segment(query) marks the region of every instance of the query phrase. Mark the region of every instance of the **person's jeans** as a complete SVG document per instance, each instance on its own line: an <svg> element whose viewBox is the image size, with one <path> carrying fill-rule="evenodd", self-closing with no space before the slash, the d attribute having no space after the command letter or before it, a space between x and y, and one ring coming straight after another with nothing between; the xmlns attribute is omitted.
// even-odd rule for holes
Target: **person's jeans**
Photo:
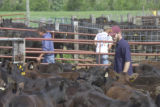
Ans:
<svg viewBox="0 0 160 107"><path fill-rule="evenodd" d="M102 55L102 64L108 64L109 63L108 59L108 55Z"/></svg>
<svg viewBox="0 0 160 107"><path fill-rule="evenodd" d="M97 61L97 65L99 62L99 56L100 58L100 64L109 64L108 57L108 55L97 55L96 61L97 59L96 63Z"/></svg>
<svg viewBox="0 0 160 107"><path fill-rule="evenodd" d="M45 63L55 63L55 59L54 55L44 55L44 58L42 62Z"/></svg>

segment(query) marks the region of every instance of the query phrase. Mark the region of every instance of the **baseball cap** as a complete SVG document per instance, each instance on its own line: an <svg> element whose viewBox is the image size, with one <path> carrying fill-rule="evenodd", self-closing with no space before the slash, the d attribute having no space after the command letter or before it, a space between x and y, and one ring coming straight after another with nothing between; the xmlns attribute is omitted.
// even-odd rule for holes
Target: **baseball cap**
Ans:
<svg viewBox="0 0 160 107"><path fill-rule="evenodd" d="M109 29L112 27L105 25L103 28L104 30Z"/></svg>
<svg viewBox="0 0 160 107"><path fill-rule="evenodd" d="M112 32L110 33L109 34L109 35L114 36L118 33L122 31L121 30L120 27L116 25L117 26L113 26L112 28Z"/></svg>

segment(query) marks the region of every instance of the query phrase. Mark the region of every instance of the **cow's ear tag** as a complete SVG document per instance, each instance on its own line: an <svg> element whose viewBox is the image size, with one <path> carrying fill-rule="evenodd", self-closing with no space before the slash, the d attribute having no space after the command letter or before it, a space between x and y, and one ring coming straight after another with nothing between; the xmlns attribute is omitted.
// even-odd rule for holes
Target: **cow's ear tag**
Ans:
<svg viewBox="0 0 160 107"><path fill-rule="evenodd" d="M4 87L0 87L0 90L4 91L6 89Z"/></svg>
<svg viewBox="0 0 160 107"><path fill-rule="evenodd" d="M105 75L106 79L108 76L108 72L106 72Z"/></svg>
<svg viewBox="0 0 160 107"><path fill-rule="evenodd" d="M25 72L21 72L21 74L23 77L26 73Z"/></svg>

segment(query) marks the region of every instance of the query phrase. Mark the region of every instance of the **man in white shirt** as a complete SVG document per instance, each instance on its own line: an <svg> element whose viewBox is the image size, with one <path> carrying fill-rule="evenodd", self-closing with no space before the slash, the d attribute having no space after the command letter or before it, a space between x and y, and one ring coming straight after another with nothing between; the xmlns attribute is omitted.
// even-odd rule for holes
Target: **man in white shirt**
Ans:
<svg viewBox="0 0 160 107"><path fill-rule="evenodd" d="M97 34L94 40L101 41L113 41L111 36L108 34L111 32L111 28L107 26L104 26L104 31L100 33ZM97 47L96 48L96 52L99 53L108 53L109 49L111 49L112 45L112 43L102 42L95 42L95 44ZM100 54L102 55L96 55L96 59L98 64L108 64L109 63L108 59L108 55L104 54Z"/></svg>

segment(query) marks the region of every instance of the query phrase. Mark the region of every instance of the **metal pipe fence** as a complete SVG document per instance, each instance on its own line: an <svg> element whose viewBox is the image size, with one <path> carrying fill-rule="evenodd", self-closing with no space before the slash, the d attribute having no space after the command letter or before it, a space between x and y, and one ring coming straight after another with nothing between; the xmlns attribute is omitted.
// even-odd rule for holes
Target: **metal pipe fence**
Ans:
<svg viewBox="0 0 160 107"><path fill-rule="evenodd" d="M159 54L160 46L159 41L160 43L160 30L159 28L154 26L150 27L144 27L146 28L141 27L137 28L134 26L134 27L126 29L122 29L124 39L125 38L130 44L132 54L133 53L142 53L142 55L139 54L136 54L140 56L132 56L133 62L139 63L140 62L143 60L148 60L159 61L160 59ZM96 35L96 33L91 34L89 33L83 33L77 32L79 33L70 32L52 31L51 32L58 35L60 34L66 36L64 39L64 37L55 39L54 40L55 43L68 43L66 44L74 43L78 43L80 46L80 50L83 51L89 51L87 50L94 51L95 49L95 45L94 47L93 42L97 42L93 40ZM12 28L8 28L0 27L0 29L8 31L9 30L17 30L17 32L24 31L36 32L36 30L34 29L26 29ZM74 35L80 35L81 37L83 36L86 38L79 38L79 40L75 40L73 39ZM111 52L114 52L114 45L113 47ZM92 59L93 58L96 56L92 55ZM154 53L153 55L149 55L152 53ZM93 38L88 38L91 36ZM88 47L86 48L84 50L84 47ZM147 55L145 56L141 56L143 55ZM68 26L70 26L69 25L65 25ZM72 29L72 27L71 28L68 29ZM71 37L66 37L69 36ZM87 26L86 28L88 28ZM73 25L70 25L71 26ZM146 53L148 54L145 54Z"/></svg>
<svg viewBox="0 0 160 107"><path fill-rule="evenodd" d="M46 52L40 51L40 48L35 48L37 49L31 48L26 48L29 49L34 50L32 51L27 50L24 52L29 53L35 54L44 53L53 53L58 54L56 53L61 54L73 54L86 55L90 55L105 54L111 55L111 58L113 54L114 56L114 53L97 53L93 51L76 50L71 50L73 51L67 50L63 50L65 51L59 50L59 51L57 50L53 52ZM151 58L155 57L159 58L160 54L160 53L147 53L141 52L138 52L130 54L132 55L133 62L135 63L135 62L137 63L143 60L146 60L146 57L150 57ZM93 45L93 42L101 42L103 41L85 40L64 40L56 39L58 40L54 39L50 39L36 38L26 38L26 40L37 40L35 41L39 40L37 41L46 40L53 40L55 42L61 42L76 43L80 43L78 42L83 41L82 45L83 44L86 43L87 45L88 41L92 42ZM130 42L128 43L132 46L133 45L135 46L139 44L140 45L152 45L150 44L155 45L160 44L160 42ZM6 47L0 46L2 47L0 48L11 49L11 47ZM82 59L81 61L86 61ZM108 41L104 41L103 42L107 42ZM79 61L81 60L76 59ZM158 61L157 58L156 61Z"/></svg>
<svg viewBox="0 0 160 107"><path fill-rule="evenodd" d="M25 23L26 21L26 15L23 13L15 13L13 14L1 14L0 17L0 22L3 22L4 19L12 19L12 21L21 23Z"/></svg>

